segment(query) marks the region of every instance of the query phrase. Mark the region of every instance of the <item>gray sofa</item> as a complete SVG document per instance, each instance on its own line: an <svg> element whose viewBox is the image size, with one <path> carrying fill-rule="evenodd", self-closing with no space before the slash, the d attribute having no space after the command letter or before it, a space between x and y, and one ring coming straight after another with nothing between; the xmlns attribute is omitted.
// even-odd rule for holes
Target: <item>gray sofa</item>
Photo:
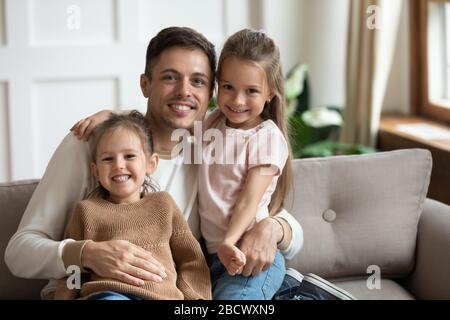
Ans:
<svg viewBox="0 0 450 320"><path fill-rule="evenodd" d="M301 224L304 231L304 245L302 251L287 264L304 273L315 273L335 283L359 299L450 299L450 206L426 198L432 163L430 154L427 150L412 149L357 156L342 156L325 158L294 160L294 184L290 196L285 205ZM23 212L38 181L32 180L0 184L0 251L2 258L9 239L16 230ZM47 281L19 279L13 276L1 258L0 263L0 299L39 299L39 291Z"/></svg>

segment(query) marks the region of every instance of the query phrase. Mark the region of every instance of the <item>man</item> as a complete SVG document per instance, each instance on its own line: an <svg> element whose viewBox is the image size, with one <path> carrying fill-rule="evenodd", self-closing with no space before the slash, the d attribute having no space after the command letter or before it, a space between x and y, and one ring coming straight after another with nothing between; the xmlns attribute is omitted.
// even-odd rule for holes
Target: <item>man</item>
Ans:
<svg viewBox="0 0 450 320"><path fill-rule="evenodd" d="M78 141L73 134L69 134L56 150L40 183L33 194L17 231L10 241L5 253L5 260L12 273L19 277L30 278L58 279L66 276L66 268L71 265L79 266L82 271L91 270L102 277L115 279L135 285L141 285L143 280L162 281L165 276L164 267L147 251L126 241L107 241L103 242L62 240L63 231L76 203L86 197L95 184L89 170L90 156L89 143ZM153 132L154 150L162 157L155 178L162 190L167 191L173 196L188 222L194 234L199 238L199 223L197 209L197 174L194 166L183 164L182 156L170 159L171 150L179 142L171 140L172 131L177 128L191 128L196 120L201 122L206 112L208 103L212 96L214 86L216 58L213 45L203 36L191 28L166 28L152 39L147 49L145 73L141 77L140 83L143 94L149 100L146 118ZM291 215L284 210L274 218L266 218L245 234L240 244L240 248L248 259L242 275L257 274L272 263L277 245L283 251L286 258L290 258L300 250L303 240L301 227ZM54 287L51 282L43 291L43 297L50 297Z"/></svg>

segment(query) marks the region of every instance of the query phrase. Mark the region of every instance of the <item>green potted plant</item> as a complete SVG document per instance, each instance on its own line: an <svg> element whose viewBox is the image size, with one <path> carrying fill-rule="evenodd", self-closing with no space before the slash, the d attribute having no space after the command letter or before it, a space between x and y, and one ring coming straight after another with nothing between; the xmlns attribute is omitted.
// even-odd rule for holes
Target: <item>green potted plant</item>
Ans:
<svg viewBox="0 0 450 320"><path fill-rule="evenodd" d="M289 139L291 144L294 158L321 157L337 155L371 153L376 151L375 149L360 145L342 143L338 141L339 132L343 124L343 120L341 112L341 108L332 106L310 108L309 103L309 91L307 77L307 73L308 69L306 65L298 64L291 69L287 76L285 84L286 97L288 106L288 119L290 135Z"/></svg>

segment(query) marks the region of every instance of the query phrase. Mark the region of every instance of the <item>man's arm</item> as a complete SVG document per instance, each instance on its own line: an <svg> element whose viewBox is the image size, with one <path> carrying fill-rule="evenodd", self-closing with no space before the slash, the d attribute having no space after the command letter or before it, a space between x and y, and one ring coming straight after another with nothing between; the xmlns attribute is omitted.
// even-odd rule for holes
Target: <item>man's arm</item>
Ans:
<svg viewBox="0 0 450 320"><path fill-rule="evenodd" d="M33 194L21 220L17 231L10 240L5 252L5 261L12 273L17 276L25 278L58 279L66 276L64 264L62 260L62 252L64 245L72 240L61 241L66 223L69 219L75 204L83 198L91 183L89 169L89 148L87 144L79 141L70 133L57 148L48 165L45 173Z"/></svg>
<svg viewBox="0 0 450 320"><path fill-rule="evenodd" d="M274 217L270 217L262 220L258 223L250 230L246 232L240 242L239 247L245 254L247 261L242 273L244 276L255 275L268 268L272 263L274 259L276 250L278 246L286 259L291 259L299 252L303 245L303 231L301 226L295 218L284 209Z"/></svg>
<svg viewBox="0 0 450 320"><path fill-rule="evenodd" d="M303 230L299 222L286 210L282 209L278 214L272 218L276 219L280 223L283 230L283 239L279 242L278 247L281 251L285 258L288 260L292 259L295 255L299 253L303 246Z"/></svg>

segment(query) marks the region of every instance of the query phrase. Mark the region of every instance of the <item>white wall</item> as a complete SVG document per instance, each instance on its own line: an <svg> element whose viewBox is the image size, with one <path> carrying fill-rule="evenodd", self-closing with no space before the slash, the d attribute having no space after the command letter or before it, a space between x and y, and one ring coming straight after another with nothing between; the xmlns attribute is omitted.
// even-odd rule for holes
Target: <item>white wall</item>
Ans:
<svg viewBox="0 0 450 320"><path fill-rule="evenodd" d="M343 107L345 102L345 72L346 62L347 32L349 0L335 0L331 1L327 0L303 0L303 14L302 47L301 58L305 63L309 65L312 95L311 102L313 106L335 105Z"/></svg>
<svg viewBox="0 0 450 320"><path fill-rule="evenodd" d="M305 26L303 19L304 13L304 1L292 0L286 0L282 1L274 0L263 0L262 17L262 29L266 30L280 48L281 59L283 70L285 74L297 63L301 61L301 55L303 47L303 43L302 39Z"/></svg>
<svg viewBox="0 0 450 320"><path fill-rule="evenodd" d="M332 105L343 106L345 102L345 72L347 37L347 28L349 0L285 0L281 1L273 0L265 0L264 15L264 26L275 39L280 47L285 74L297 62L308 64L311 95L311 106L317 106Z"/></svg>

